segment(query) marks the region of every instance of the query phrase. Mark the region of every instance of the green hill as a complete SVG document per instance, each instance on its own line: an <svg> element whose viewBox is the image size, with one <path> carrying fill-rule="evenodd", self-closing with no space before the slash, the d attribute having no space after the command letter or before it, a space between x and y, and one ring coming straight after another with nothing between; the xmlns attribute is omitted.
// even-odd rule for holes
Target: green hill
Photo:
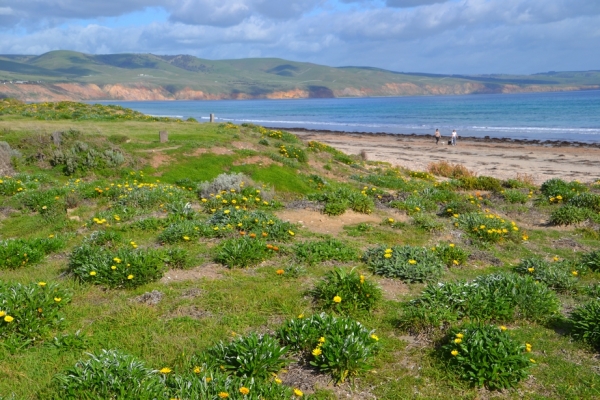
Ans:
<svg viewBox="0 0 600 400"><path fill-rule="evenodd" d="M285 98L390 96L409 95L443 95L575 90L600 88L600 71L574 72L553 72L523 76L517 75L449 75L417 73L403 73L368 67L333 67L273 58L261 58L226 60L206 60L187 55L163 56L148 54L124 54L90 55L72 51L52 51L39 56L0 55L0 80L3 84L0 93L4 97L15 97L25 100L50 100L65 99L74 100L108 98L137 100L194 99Z"/></svg>

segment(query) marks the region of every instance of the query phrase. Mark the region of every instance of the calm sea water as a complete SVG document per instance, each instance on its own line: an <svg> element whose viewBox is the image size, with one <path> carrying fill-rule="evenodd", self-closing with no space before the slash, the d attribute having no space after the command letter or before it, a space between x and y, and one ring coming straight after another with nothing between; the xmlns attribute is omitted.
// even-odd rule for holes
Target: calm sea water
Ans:
<svg viewBox="0 0 600 400"><path fill-rule="evenodd" d="M208 120L210 113L214 113L217 121L249 122L269 127L300 128L355 132L371 132L432 134L437 127L447 137L454 128L462 136L549 140L563 140L587 142L600 142L600 91L589 91L521 94L372 98L342 99L261 100L181 101L150 101L146 102L106 101L101 104L118 104L151 115L186 118L193 117L199 120Z"/></svg>

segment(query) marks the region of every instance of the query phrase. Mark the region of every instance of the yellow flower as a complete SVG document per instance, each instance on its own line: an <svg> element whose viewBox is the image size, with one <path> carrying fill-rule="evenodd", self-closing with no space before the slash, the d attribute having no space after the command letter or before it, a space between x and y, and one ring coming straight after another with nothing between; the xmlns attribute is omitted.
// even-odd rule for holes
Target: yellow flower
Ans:
<svg viewBox="0 0 600 400"><path fill-rule="evenodd" d="M385 250L385 253L392 253L392 249L390 248L389 248Z"/></svg>
<svg viewBox="0 0 600 400"><path fill-rule="evenodd" d="M4 321L8 323L11 323L14 319L14 318L8 315L7 314L4 318Z"/></svg>
<svg viewBox="0 0 600 400"><path fill-rule="evenodd" d="M455 265L459 265L459 264L458 260L453 260L453 264Z"/></svg>
<svg viewBox="0 0 600 400"><path fill-rule="evenodd" d="M96 271L91 271L90 274L90 276L96 276L97 272L96 274Z"/></svg>
<svg viewBox="0 0 600 400"><path fill-rule="evenodd" d="M394 223L394 219L393 218L389 218L388 221L390 223Z"/></svg>
<svg viewBox="0 0 600 400"><path fill-rule="evenodd" d="M229 214L230 212L230 210L224 210L224 214Z"/></svg>
<svg viewBox="0 0 600 400"><path fill-rule="evenodd" d="M360 283L363 284L364 284L365 280L365 277L362 275L360 275L359 280L360 278Z"/></svg>
<svg viewBox="0 0 600 400"><path fill-rule="evenodd" d="M502 331L506 331L507 329L507 327L502 325L501 327L500 325L500 330Z"/></svg>
<svg viewBox="0 0 600 400"><path fill-rule="evenodd" d="M571 272L573 276L578 276L578 271L575 270Z"/></svg>
<svg viewBox="0 0 600 400"><path fill-rule="evenodd" d="M370 335L370 336L373 340L378 341L379 339L377 335L373 334Z"/></svg>
<svg viewBox="0 0 600 400"><path fill-rule="evenodd" d="M55 296L54 301L58 303L59 302L62 300L60 297L56 297Z"/></svg>
<svg viewBox="0 0 600 400"><path fill-rule="evenodd" d="M46 286L46 282L38 282L38 284L40 287L44 287Z"/></svg>
<svg viewBox="0 0 600 400"><path fill-rule="evenodd" d="M114 259L113 257L113 261L117 262L115 263L120 263L123 261L119 258L115 257Z"/></svg>
<svg viewBox="0 0 600 400"><path fill-rule="evenodd" d="M195 374L199 374L201 371L201 367L197 366L195 366L193 370L193 371Z"/></svg>
<svg viewBox="0 0 600 400"><path fill-rule="evenodd" d="M6 312L4 311L0 311L0 318L5 316L6 314Z"/></svg>
<svg viewBox="0 0 600 400"><path fill-rule="evenodd" d="M456 350L452 350L451 353L452 356L456 356L460 353Z"/></svg>
<svg viewBox="0 0 600 400"><path fill-rule="evenodd" d="M318 343L324 343L326 341L325 337L320 337L318 341L320 342Z"/></svg>
<svg viewBox="0 0 600 400"><path fill-rule="evenodd" d="M218 397L224 399L229 397L229 394L225 392L221 392L217 395L220 396Z"/></svg>
<svg viewBox="0 0 600 400"><path fill-rule="evenodd" d="M113 265L112 267L111 265L111 269L113 270L116 270L117 268L117 267Z"/></svg>
<svg viewBox="0 0 600 400"><path fill-rule="evenodd" d="M304 315L303 314L299 314L297 318L300 319L304 318Z"/></svg>
<svg viewBox="0 0 600 400"><path fill-rule="evenodd" d="M127 278L128 280L132 280L134 277L134 275L128 275Z"/></svg>
<svg viewBox="0 0 600 400"><path fill-rule="evenodd" d="M454 338L454 343L459 344L463 341L461 340L463 339L457 338L455 340Z"/></svg>
<svg viewBox="0 0 600 400"><path fill-rule="evenodd" d="M282 380L278 378L275 378L275 382L278 384L281 384L282 382Z"/></svg>
<svg viewBox="0 0 600 400"><path fill-rule="evenodd" d="M54 236L55 235L52 234L48 235L48 238L54 238Z"/></svg>
<svg viewBox="0 0 600 400"><path fill-rule="evenodd" d="M559 261L559 257L558 256L554 256L553 259L553 261L556 261L554 262Z"/></svg>
<svg viewBox="0 0 600 400"><path fill-rule="evenodd" d="M528 235L523 235L522 238L523 241L527 241L528 239Z"/></svg>
<svg viewBox="0 0 600 400"><path fill-rule="evenodd" d="M412 265L413 265L417 263L417 261L413 259L411 259L407 262Z"/></svg>
<svg viewBox="0 0 600 400"><path fill-rule="evenodd" d="M294 388L293 393L294 391L294 395L298 397L302 397L303 396L303 392L299 389L298 388Z"/></svg>
<svg viewBox="0 0 600 400"><path fill-rule="evenodd" d="M333 299L334 302L336 303L340 303L342 300L343 299L339 296L335 296Z"/></svg>
<svg viewBox="0 0 600 400"><path fill-rule="evenodd" d="M183 238L185 241L189 241L191 239L187 236L183 236Z"/></svg>
<svg viewBox="0 0 600 400"><path fill-rule="evenodd" d="M283 275L285 271L282 269L278 269L276 272L277 275Z"/></svg>
<svg viewBox="0 0 600 400"><path fill-rule="evenodd" d="M205 380L208 384L212 379L211 377L206 377Z"/></svg>
<svg viewBox="0 0 600 400"><path fill-rule="evenodd" d="M461 333L457 333L456 336L457 338L461 338L461 339L465 336Z"/></svg>
<svg viewBox="0 0 600 400"><path fill-rule="evenodd" d="M314 356L316 357L322 354L322 350L318 347L312 350L313 357Z"/></svg>
<svg viewBox="0 0 600 400"><path fill-rule="evenodd" d="M239 390L241 394L246 395L250 393L250 390L249 389L245 387L241 387Z"/></svg>
<svg viewBox="0 0 600 400"><path fill-rule="evenodd" d="M392 254L390 253L385 253L384 256L386 258L391 258L392 256Z"/></svg>
<svg viewBox="0 0 600 400"><path fill-rule="evenodd" d="M452 243L448 245L450 246L448 247L454 248L455 246L456 245Z"/></svg>
<svg viewBox="0 0 600 400"><path fill-rule="evenodd" d="M528 360L532 363L536 363L537 362L533 359L531 358Z"/></svg>
<svg viewBox="0 0 600 400"><path fill-rule="evenodd" d="M296 235L295 234L293 231L289 230L288 233L292 236Z"/></svg>
<svg viewBox="0 0 600 400"><path fill-rule="evenodd" d="M162 374L168 374L172 372L171 368L165 367L163 368L159 371Z"/></svg>
<svg viewBox="0 0 600 400"><path fill-rule="evenodd" d="M532 345L528 343L526 343L526 352L531 352L532 348Z"/></svg>

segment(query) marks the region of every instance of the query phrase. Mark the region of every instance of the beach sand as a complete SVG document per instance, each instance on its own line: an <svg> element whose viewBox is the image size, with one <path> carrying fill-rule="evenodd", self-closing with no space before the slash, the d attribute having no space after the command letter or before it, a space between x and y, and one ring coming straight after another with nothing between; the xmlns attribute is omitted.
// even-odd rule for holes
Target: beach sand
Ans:
<svg viewBox="0 0 600 400"><path fill-rule="evenodd" d="M461 164L478 175L485 175L503 179L514 178L519 174L528 174L537 185L553 177L569 180L579 180L583 182L592 182L600 178L600 147L595 144L556 142L537 143L530 141L519 141L507 139L459 138L455 147L447 145L449 137L443 137L437 147L433 136L345 133L288 129L288 131L296 134L305 141L314 140L327 144L349 154L357 155L364 150L369 161L383 161L413 170L426 171L429 163L443 160L455 164Z"/></svg>

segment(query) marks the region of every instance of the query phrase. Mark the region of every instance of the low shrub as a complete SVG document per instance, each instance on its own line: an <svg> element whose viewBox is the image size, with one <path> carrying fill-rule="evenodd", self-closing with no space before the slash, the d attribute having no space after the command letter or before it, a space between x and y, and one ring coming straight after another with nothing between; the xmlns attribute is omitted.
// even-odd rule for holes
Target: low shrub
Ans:
<svg viewBox="0 0 600 400"><path fill-rule="evenodd" d="M316 241L310 241L296 244L293 249L295 256L300 262L304 262L312 265L326 261L332 260L336 261L345 262L356 260L359 255L357 250L341 241L336 239L326 239L328 240Z"/></svg>
<svg viewBox="0 0 600 400"><path fill-rule="evenodd" d="M166 266L173 269L187 269L193 265L193 261L189 253L186 249L178 248L171 248L166 250L163 256L163 260Z"/></svg>
<svg viewBox="0 0 600 400"><path fill-rule="evenodd" d="M257 237L275 241L286 242L294 239L296 225L289 222L282 221L271 213L259 210L253 211L248 211L240 209L230 208L216 211L207 222L208 227L214 231L218 231L220 236L223 236L222 231L234 231L241 236L247 236L251 238ZM200 228L201 233L204 230Z"/></svg>
<svg viewBox="0 0 600 400"><path fill-rule="evenodd" d="M576 339L584 341L596 348L600 348L600 298L596 298L576 308L571 314L569 320L571 327L571 333Z"/></svg>
<svg viewBox="0 0 600 400"><path fill-rule="evenodd" d="M342 186L337 188L310 195L308 199L326 203L325 205L323 213L330 215L341 215L349 208L356 212L369 214L375 209L375 205L372 196L377 195L377 191L369 191L363 190L362 192L355 189Z"/></svg>
<svg viewBox="0 0 600 400"><path fill-rule="evenodd" d="M521 204L525 204L531 197L531 193L526 193L518 189L507 189L501 192L503 198L508 202L513 204L517 203Z"/></svg>
<svg viewBox="0 0 600 400"><path fill-rule="evenodd" d="M4 345L10 352L43 338L51 329L59 326L63 320L61 309L70 302L71 297L68 292L60 288L57 284L41 282L28 284L11 283L0 281L0 346Z"/></svg>
<svg viewBox="0 0 600 400"><path fill-rule="evenodd" d="M595 212L600 212L600 195L593 193L586 192L582 193L579 193L568 199L567 204L570 205L581 208L586 208L594 211Z"/></svg>
<svg viewBox="0 0 600 400"><path fill-rule="evenodd" d="M74 249L69 258L69 271L82 282L104 285L111 288L133 288L159 279L163 276L165 268L164 253L155 249L140 249L135 245L110 247L98 245L90 241L86 242Z"/></svg>
<svg viewBox="0 0 600 400"><path fill-rule="evenodd" d="M566 204L554 210L550 215L549 222L553 225L559 226L564 225L568 225L577 224L583 222L591 217L591 210L584 208L580 208L576 206L568 204Z"/></svg>
<svg viewBox="0 0 600 400"><path fill-rule="evenodd" d="M306 163L308 161L308 157L305 151L301 147L293 145L281 145L279 152L283 157L295 159L302 163Z"/></svg>
<svg viewBox="0 0 600 400"><path fill-rule="evenodd" d="M439 214L440 216L451 217L455 216L457 217L463 214L473 213L479 210L478 204L474 200L470 199L464 199L462 200L454 200L449 202L444 206Z"/></svg>
<svg viewBox="0 0 600 400"><path fill-rule="evenodd" d="M439 243L433 250L442 261L447 267L462 265L466 262L470 254L465 250L459 247L452 243Z"/></svg>
<svg viewBox="0 0 600 400"><path fill-rule="evenodd" d="M590 269L592 271L596 272L600 271L600 250L595 250L582 255L579 264L583 267Z"/></svg>
<svg viewBox="0 0 600 400"><path fill-rule="evenodd" d="M63 248L66 244L65 240L61 237L57 237L53 236L48 238L26 239L9 239L0 241L0 270L7 269L15 269L25 267L29 265L33 265L39 262L48 254L58 251Z"/></svg>
<svg viewBox="0 0 600 400"><path fill-rule="evenodd" d="M440 347L441 355L446 361L448 369L459 375L461 379L465 380L476 386L484 386L490 390L506 389L516 386L520 381L528 376L528 370L536 362L528 354L531 350L531 345L519 343L513 340L505 328L491 325L475 324L468 324L458 328L452 329L444 340L444 344Z"/></svg>
<svg viewBox="0 0 600 400"><path fill-rule="evenodd" d="M301 353L310 360L310 364L322 372L331 374L335 382L342 382L372 368L372 359L378 350L378 337L358 322L348 318L339 318L323 313L306 318L302 316L285 322L278 332L278 336L281 342L292 349Z"/></svg>
<svg viewBox="0 0 600 400"><path fill-rule="evenodd" d="M220 369L228 374L244 377L266 380L291 362L285 358L287 351L287 347L282 347L276 339L268 335L263 335L254 333L244 336L238 336L228 343L221 342L205 351L201 354L196 356L194 362L197 365L205 364L208 369Z"/></svg>
<svg viewBox="0 0 600 400"><path fill-rule="evenodd" d="M499 215L488 213L475 212L459 215L455 220L455 225L461 228L472 238L481 242L495 243L508 240L518 241L522 238L516 223L507 221Z"/></svg>
<svg viewBox="0 0 600 400"><path fill-rule="evenodd" d="M445 224L437 219L434 215L421 213L419 214L414 214L412 217L412 221L414 225L420 229L428 232L437 231L443 230L445 228Z"/></svg>
<svg viewBox="0 0 600 400"><path fill-rule="evenodd" d="M72 367L54 377L52 384L56 394L50 398L75 400L82 399L141 399L145 400L169 398L167 389L158 371L146 367L144 363L131 356L115 350L102 350L98 355L90 354L90 359L83 361L79 361Z"/></svg>
<svg viewBox="0 0 600 400"><path fill-rule="evenodd" d="M551 202L560 202L567 201L579 193L587 192L588 188L577 181L568 182L568 183L561 179L557 178L553 178L543 182L540 188L542 194ZM559 200L560 201L553 201L552 198Z"/></svg>
<svg viewBox="0 0 600 400"><path fill-rule="evenodd" d="M442 261L432 249L410 246L406 246L395 246L388 248L381 246L369 249L363 254L363 259L371 270L376 274L391 278L399 278L407 282L422 282L432 280L437 278L441 275L444 265Z"/></svg>
<svg viewBox="0 0 600 400"><path fill-rule="evenodd" d="M551 263L539 258L527 258L522 260L515 268L515 272L524 275L530 276L537 281L542 282L551 288L559 292L571 292L577 289L577 280L575 277L579 275L579 271L569 262L555 262Z"/></svg>
<svg viewBox="0 0 600 400"><path fill-rule="evenodd" d="M218 246L215 257L215 261L231 268L238 267L246 267L256 265L265 260L275 252L277 247L266 243L262 240L245 237L233 238L222 241Z"/></svg>
<svg viewBox="0 0 600 400"><path fill-rule="evenodd" d="M418 331L441 327L446 324L466 318L483 322L492 321L512 321L521 319L533 321L544 321L556 314L559 309L560 303L555 293L545 285L536 281L531 276L522 276L511 274L493 274L479 277L470 282L461 281L444 283L430 284L426 287L419 298L404 304L400 324L403 329Z"/></svg>
<svg viewBox="0 0 600 400"><path fill-rule="evenodd" d="M323 308L340 313L350 313L358 311L369 311L373 310L381 299L381 289L375 284L353 269L349 271L339 268L335 268L327 273L325 277L317 283L312 292L317 301Z"/></svg>
<svg viewBox="0 0 600 400"><path fill-rule="evenodd" d="M428 211L433 211L437 210L438 206L436 202L428 198L416 193L409 195L405 200L401 201L394 201L390 202L390 206L401 210L405 210L408 215L412 215Z"/></svg>
<svg viewBox="0 0 600 400"><path fill-rule="evenodd" d="M496 178L487 176L479 176L477 177L472 176L468 177L462 177L458 179L451 181L457 188L465 190L480 190L496 192L502 192L502 181Z"/></svg>
<svg viewBox="0 0 600 400"><path fill-rule="evenodd" d="M436 175L450 178L473 177L475 176L475 173L467 169L464 165L460 164L453 164L443 160L436 162L432 162L428 165L427 169L429 173Z"/></svg>

